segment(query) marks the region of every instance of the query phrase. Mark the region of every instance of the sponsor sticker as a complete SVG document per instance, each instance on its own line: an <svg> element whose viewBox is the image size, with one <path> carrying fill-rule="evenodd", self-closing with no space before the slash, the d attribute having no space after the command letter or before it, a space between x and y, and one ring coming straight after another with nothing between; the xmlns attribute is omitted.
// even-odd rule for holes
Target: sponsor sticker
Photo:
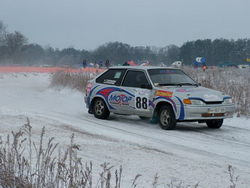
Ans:
<svg viewBox="0 0 250 188"><path fill-rule="evenodd" d="M149 94L149 90L147 89L137 89L135 90L137 95L144 96L148 96Z"/></svg>
<svg viewBox="0 0 250 188"><path fill-rule="evenodd" d="M161 90L156 90L155 95L157 96L168 97L172 97L173 93L173 92Z"/></svg>
<svg viewBox="0 0 250 188"><path fill-rule="evenodd" d="M125 105L129 105L129 101L130 102L132 98L131 96L121 95L110 95L109 100L110 103L113 104Z"/></svg>
<svg viewBox="0 0 250 188"><path fill-rule="evenodd" d="M204 98L209 99L219 99L219 96L211 94L206 94L205 93Z"/></svg>
<svg viewBox="0 0 250 188"><path fill-rule="evenodd" d="M110 84L114 85L116 82L116 80L112 80L106 79L106 81L105 79L103 83L106 84Z"/></svg>

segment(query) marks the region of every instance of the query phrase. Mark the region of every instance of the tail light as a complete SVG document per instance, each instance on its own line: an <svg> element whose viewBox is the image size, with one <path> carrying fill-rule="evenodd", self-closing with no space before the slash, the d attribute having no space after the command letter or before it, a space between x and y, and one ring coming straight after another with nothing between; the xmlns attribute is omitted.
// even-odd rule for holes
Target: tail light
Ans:
<svg viewBox="0 0 250 188"><path fill-rule="evenodd" d="M86 89L86 93L85 91L86 95L87 96L90 92L92 87L92 83L88 83Z"/></svg>

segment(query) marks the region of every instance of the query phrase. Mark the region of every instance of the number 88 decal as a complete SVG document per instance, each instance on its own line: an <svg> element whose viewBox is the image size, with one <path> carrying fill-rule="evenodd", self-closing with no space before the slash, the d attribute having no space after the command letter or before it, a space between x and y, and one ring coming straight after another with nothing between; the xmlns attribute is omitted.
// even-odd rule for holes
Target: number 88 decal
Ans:
<svg viewBox="0 0 250 188"><path fill-rule="evenodd" d="M147 106L148 101L146 97L136 97L136 108L139 109L145 109L146 110L147 109L148 105Z"/></svg>

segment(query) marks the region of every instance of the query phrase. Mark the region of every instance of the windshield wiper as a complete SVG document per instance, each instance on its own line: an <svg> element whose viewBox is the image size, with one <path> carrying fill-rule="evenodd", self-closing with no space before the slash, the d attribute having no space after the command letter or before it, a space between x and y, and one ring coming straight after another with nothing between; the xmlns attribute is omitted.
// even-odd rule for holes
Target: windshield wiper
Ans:
<svg viewBox="0 0 250 188"><path fill-rule="evenodd" d="M161 86L178 86L182 87L184 85L189 85L198 87L199 85L195 83L162 83L158 85Z"/></svg>
<svg viewBox="0 0 250 188"><path fill-rule="evenodd" d="M198 86L196 87L200 86L196 83L179 83L176 85L180 85L180 87L184 85L185 85Z"/></svg>
<svg viewBox="0 0 250 188"><path fill-rule="evenodd" d="M174 83L162 83L158 85L161 86L175 86L179 84Z"/></svg>

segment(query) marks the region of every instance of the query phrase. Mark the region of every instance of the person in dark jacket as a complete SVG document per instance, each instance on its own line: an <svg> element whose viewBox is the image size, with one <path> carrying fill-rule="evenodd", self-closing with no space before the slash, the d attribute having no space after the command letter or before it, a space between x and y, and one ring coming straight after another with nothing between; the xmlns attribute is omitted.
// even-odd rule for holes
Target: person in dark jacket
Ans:
<svg viewBox="0 0 250 188"><path fill-rule="evenodd" d="M122 65L125 66L129 66L130 65L127 61Z"/></svg>
<svg viewBox="0 0 250 188"><path fill-rule="evenodd" d="M110 66L109 60L107 59L105 63L106 68L109 68Z"/></svg>
<svg viewBox="0 0 250 188"><path fill-rule="evenodd" d="M103 63L101 59L98 63L99 67L99 68L103 67Z"/></svg>
<svg viewBox="0 0 250 188"><path fill-rule="evenodd" d="M86 68L87 66L87 61L85 60L83 60L83 68Z"/></svg>

